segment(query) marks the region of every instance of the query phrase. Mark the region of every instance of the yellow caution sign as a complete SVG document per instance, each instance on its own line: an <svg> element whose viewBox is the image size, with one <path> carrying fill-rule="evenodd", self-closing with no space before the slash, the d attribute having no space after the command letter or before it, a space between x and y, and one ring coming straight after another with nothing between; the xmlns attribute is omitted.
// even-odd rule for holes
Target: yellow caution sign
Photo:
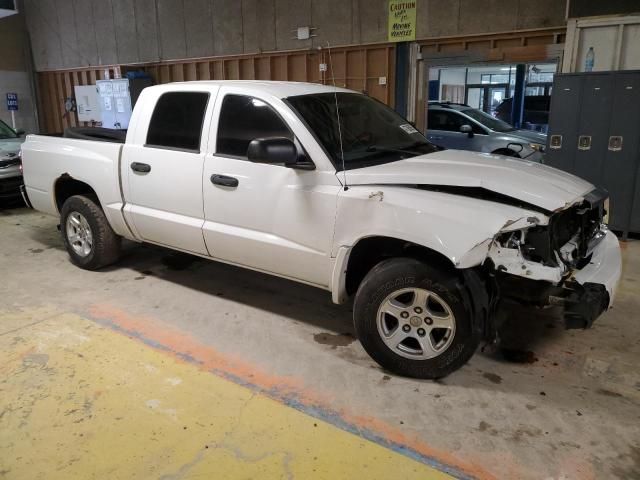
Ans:
<svg viewBox="0 0 640 480"><path fill-rule="evenodd" d="M406 0L389 0L388 7L388 41L392 42L407 41L413 41L416 37L416 1Z"/></svg>

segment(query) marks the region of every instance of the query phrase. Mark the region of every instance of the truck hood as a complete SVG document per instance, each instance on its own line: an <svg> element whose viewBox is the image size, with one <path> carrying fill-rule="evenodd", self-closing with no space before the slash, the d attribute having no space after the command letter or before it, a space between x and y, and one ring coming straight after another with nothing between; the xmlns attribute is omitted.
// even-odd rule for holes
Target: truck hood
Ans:
<svg viewBox="0 0 640 480"><path fill-rule="evenodd" d="M595 188L593 185L573 175L541 164L499 155L453 150L445 150L376 166L350 170L345 173L348 185L378 185L437 186L479 188L525 202L551 212L574 204Z"/></svg>

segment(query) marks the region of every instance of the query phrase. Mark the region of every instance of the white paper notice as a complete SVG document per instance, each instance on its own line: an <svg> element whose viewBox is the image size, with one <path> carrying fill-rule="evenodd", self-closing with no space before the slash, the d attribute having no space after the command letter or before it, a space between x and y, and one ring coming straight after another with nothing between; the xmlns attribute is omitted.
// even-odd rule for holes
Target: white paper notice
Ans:
<svg viewBox="0 0 640 480"><path fill-rule="evenodd" d="M106 111L110 111L112 110L112 106L111 97L103 97L104 104L104 108Z"/></svg>
<svg viewBox="0 0 640 480"><path fill-rule="evenodd" d="M120 98L116 98L116 109L118 113L124 113L125 111L124 103L124 99Z"/></svg>
<svg viewBox="0 0 640 480"><path fill-rule="evenodd" d="M406 133L411 134L418 133L418 130L414 128L411 124L403 124L399 126L401 127L399 128L403 129Z"/></svg>

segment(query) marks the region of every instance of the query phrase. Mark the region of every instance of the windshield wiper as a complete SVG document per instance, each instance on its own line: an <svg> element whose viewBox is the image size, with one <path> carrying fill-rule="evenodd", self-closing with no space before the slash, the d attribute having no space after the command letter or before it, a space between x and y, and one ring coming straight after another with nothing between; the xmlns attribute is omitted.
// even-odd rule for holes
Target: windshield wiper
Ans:
<svg viewBox="0 0 640 480"><path fill-rule="evenodd" d="M414 149L424 145L430 145L429 143L423 142L417 142L402 148L397 148L380 146L376 145L371 145L367 147L367 152L374 152L378 151L383 152L408 153L419 155L424 154Z"/></svg>

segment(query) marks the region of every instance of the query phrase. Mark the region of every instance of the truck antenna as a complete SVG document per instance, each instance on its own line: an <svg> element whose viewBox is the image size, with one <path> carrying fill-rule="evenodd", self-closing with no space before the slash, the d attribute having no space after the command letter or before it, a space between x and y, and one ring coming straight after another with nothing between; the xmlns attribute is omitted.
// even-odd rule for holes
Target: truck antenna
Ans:
<svg viewBox="0 0 640 480"><path fill-rule="evenodd" d="M327 42L327 47L329 55L329 63L331 71L332 82L334 87L334 97L336 109L336 113L338 126L339 142L340 148L343 177L343 185L344 191L348 191L348 186L347 181L344 154L341 127L341 122L339 104L337 94L337 88L335 80L334 72L331 54L331 47L329 42Z"/></svg>

